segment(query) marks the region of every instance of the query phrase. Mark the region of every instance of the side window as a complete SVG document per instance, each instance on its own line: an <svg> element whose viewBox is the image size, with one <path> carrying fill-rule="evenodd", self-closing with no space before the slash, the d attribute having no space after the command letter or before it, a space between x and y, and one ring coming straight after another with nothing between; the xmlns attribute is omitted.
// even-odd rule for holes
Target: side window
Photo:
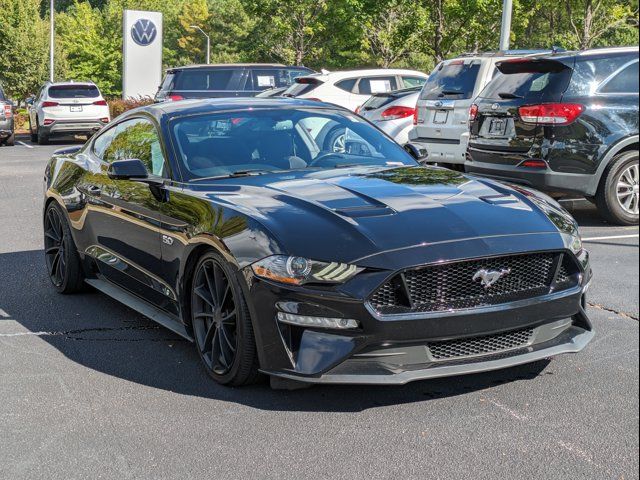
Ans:
<svg viewBox="0 0 640 480"><path fill-rule="evenodd" d="M111 143L114 137L117 127L113 127L100 134L94 141L93 146L93 151L96 156L101 159L106 161L104 157L105 152L107 148Z"/></svg>
<svg viewBox="0 0 640 480"><path fill-rule="evenodd" d="M149 121L145 119L133 119L122 123L117 126L110 142L104 150L103 160L110 163L117 160L132 159L139 159L144 163L149 173L158 176L165 176L165 160L162 153L161 144L155 126Z"/></svg>
<svg viewBox="0 0 640 480"><path fill-rule="evenodd" d="M345 79L347 80L343 80L336 83L335 86L347 92L352 93L357 81L357 79Z"/></svg>
<svg viewBox="0 0 640 480"><path fill-rule="evenodd" d="M402 79L403 84L403 88L410 88L422 86L426 83L426 79L425 78L415 77L407 77L403 76Z"/></svg>
<svg viewBox="0 0 640 480"><path fill-rule="evenodd" d="M639 62L635 62L625 68L599 89L600 93L638 93Z"/></svg>
<svg viewBox="0 0 640 480"><path fill-rule="evenodd" d="M362 78L359 83L359 94L364 95L370 95L376 93L384 93L396 90L398 89L396 79L393 75L388 77L376 77Z"/></svg>

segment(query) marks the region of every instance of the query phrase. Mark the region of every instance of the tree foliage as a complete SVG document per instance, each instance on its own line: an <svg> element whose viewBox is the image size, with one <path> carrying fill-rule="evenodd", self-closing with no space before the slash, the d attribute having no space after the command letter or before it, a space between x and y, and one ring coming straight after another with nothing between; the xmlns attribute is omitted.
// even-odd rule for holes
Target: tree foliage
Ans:
<svg viewBox="0 0 640 480"><path fill-rule="evenodd" d="M121 93L122 47L122 14L124 9L161 11L164 19L164 62L166 67L203 62L205 58L205 38L190 25L197 25L211 36L211 57L213 62L271 61L333 69L373 66L395 66L429 70L440 60L464 52L495 50L498 45L503 0L136 0L56 0L56 78L61 79L92 79L106 95L117 96ZM638 44L638 0L515 0L511 40L512 48L549 48L554 45L569 49L616 45ZM48 0L0 0L0 81L11 96L19 99L35 92L48 76Z"/></svg>

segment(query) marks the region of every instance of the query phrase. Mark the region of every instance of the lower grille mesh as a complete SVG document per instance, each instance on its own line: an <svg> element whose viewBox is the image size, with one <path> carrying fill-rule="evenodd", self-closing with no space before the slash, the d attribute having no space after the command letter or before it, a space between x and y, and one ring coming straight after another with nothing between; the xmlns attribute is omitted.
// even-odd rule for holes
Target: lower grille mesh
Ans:
<svg viewBox="0 0 640 480"><path fill-rule="evenodd" d="M496 353L523 347L527 345L531 342L534 331L533 329L526 329L488 336L429 343L427 345L434 360L439 361Z"/></svg>

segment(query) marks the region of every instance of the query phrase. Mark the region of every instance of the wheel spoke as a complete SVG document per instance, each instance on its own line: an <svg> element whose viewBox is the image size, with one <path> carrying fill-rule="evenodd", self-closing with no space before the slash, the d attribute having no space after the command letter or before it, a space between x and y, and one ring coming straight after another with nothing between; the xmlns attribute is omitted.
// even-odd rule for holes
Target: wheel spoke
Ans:
<svg viewBox="0 0 640 480"><path fill-rule="evenodd" d="M227 346L231 352L235 352L235 344L231 341L229 333L224 325L220 325L221 337L224 337L223 338Z"/></svg>
<svg viewBox="0 0 640 480"><path fill-rule="evenodd" d="M236 316L236 311L235 309L231 311L226 313L222 318L222 322L227 322ZM234 321L233 323L235 323Z"/></svg>
<svg viewBox="0 0 640 480"><path fill-rule="evenodd" d="M59 251L60 247L58 246L53 246L44 251L46 255L52 255L58 251Z"/></svg>
<svg viewBox="0 0 640 480"><path fill-rule="evenodd" d="M215 291L216 292L214 280L211 277L209 270L206 264L203 268L205 280L209 294L209 297L213 303L211 303L212 307L217 307Z"/></svg>
<svg viewBox="0 0 640 480"><path fill-rule="evenodd" d="M215 264L213 270L214 275L215 291L215 298L221 308L222 306L222 293L225 287L225 282L224 275L221 269Z"/></svg>
<svg viewBox="0 0 640 480"><path fill-rule="evenodd" d="M194 293L212 308L216 309L215 308L216 306L211 296L209 290L207 289L202 285L194 289Z"/></svg>

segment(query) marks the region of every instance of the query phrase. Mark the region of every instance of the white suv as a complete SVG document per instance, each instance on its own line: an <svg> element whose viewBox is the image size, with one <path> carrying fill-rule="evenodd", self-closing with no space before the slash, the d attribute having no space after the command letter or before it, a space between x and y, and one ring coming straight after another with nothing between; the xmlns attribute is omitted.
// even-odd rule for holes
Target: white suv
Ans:
<svg viewBox="0 0 640 480"><path fill-rule="evenodd" d="M361 70L334 72L324 71L320 73L296 78L294 83L281 96L316 100L341 106L354 111L370 98L371 94L387 92L424 85L429 75L417 71L398 69L371 69L367 70Z"/></svg>
<svg viewBox="0 0 640 480"><path fill-rule="evenodd" d="M468 130L469 111L474 99L497 74L496 63L507 58L511 59L542 52L532 51L509 51L465 56L441 62L430 75L419 96L416 108L417 112L414 122L414 127L409 133L409 139L411 143L426 150L428 154L428 161L447 164L461 165L465 163L469 135Z"/></svg>
<svg viewBox="0 0 640 480"><path fill-rule="evenodd" d="M48 143L50 137L56 134L77 134L90 135L110 122L109 106L96 85L89 82L61 82L45 84L30 105L29 111L31 135L32 141L42 145Z"/></svg>

